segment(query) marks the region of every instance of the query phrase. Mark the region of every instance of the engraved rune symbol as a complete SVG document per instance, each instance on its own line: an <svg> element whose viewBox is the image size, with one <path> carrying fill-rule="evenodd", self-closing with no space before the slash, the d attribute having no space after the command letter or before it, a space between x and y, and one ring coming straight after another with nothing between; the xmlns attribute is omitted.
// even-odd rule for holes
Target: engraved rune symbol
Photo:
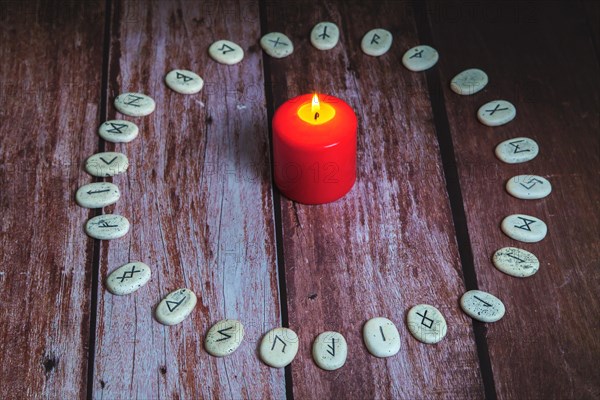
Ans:
<svg viewBox="0 0 600 400"><path fill-rule="evenodd" d="M331 339L331 344L328 344L327 346L329 349L327 351L331 356L335 357L335 345L336 339L334 338Z"/></svg>
<svg viewBox="0 0 600 400"><path fill-rule="evenodd" d="M99 222L99 227L102 228L107 228L118 227L118 225L110 225L107 221L103 220Z"/></svg>
<svg viewBox="0 0 600 400"><path fill-rule="evenodd" d="M538 183L543 184L543 182L536 178L532 178L527 182L526 183L531 185L529 186L527 186L523 183L521 183L519 184L529 190L530 189Z"/></svg>
<svg viewBox="0 0 600 400"><path fill-rule="evenodd" d="M425 310L424 314L421 314L417 312L417 316L418 315L422 317L421 324L428 328L429 329L431 329L434 322L431 318L427 317L428 310ZM427 320L430 322L428 324L424 321Z"/></svg>
<svg viewBox="0 0 600 400"><path fill-rule="evenodd" d="M178 72L176 72L176 79L182 79L184 83L186 83L194 79Z"/></svg>
<svg viewBox="0 0 600 400"><path fill-rule="evenodd" d="M518 257L511 254L512 253L507 253L507 257L508 256L519 261L519 263L523 263L526 261Z"/></svg>
<svg viewBox="0 0 600 400"><path fill-rule="evenodd" d="M508 107L500 108L500 104L496 104L495 108L491 110L484 110L489 113L490 116L494 114L497 111L501 111L508 110Z"/></svg>
<svg viewBox="0 0 600 400"><path fill-rule="evenodd" d="M106 190L91 191L91 190L87 192L85 192L89 195L100 193L107 192L111 190L109 189L104 189Z"/></svg>
<svg viewBox="0 0 600 400"><path fill-rule="evenodd" d="M422 55L424 50L422 48L421 50L415 49L418 51L410 57L409 58L409 59L416 58L422 58Z"/></svg>
<svg viewBox="0 0 600 400"><path fill-rule="evenodd" d="M137 104L135 104L139 101L143 99L143 98L144 97L140 96L129 94L127 98L129 100L124 102L127 105L138 107L141 105Z"/></svg>
<svg viewBox="0 0 600 400"><path fill-rule="evenodd" d="M218 51L222 51L222 54L226 54L226 53L235 51L236 50L226 44L223 43L221 47L221 48L218 49Z"/></svg>
<svg viewBox="0 0 600 400"><path fill-rule="evenodd" d="M280 42L280 37L276 37L278 38L275 40L269 39L269 41L273 43L273 47L277 47L280 44L285 46L289 45L288 44L284 42Z"/></svg>
<svg viewBox="0 0 600 400"><path fill-rule="evenodd" d="M323 32L316 37L323 39L324 39L328 37L330 37L330 35L326 33L327 29L327 26L324 26Z"/></svg>
<svg viewBox="0 0 600 400"><path fill-rule="evenodd" d="M230 327L219 330L218 329L218 333L224 336L224 337L221 338L216 340L216 342L218 342L226 340L231 338L232 336L232 335L225 333L225 332L234 328L235 327L231 326Z"/></svg>
<svg viewBox="0 0 600 400"><path fill-rule="evenodd" d="M514 225L514 227L524 230L531 231L530 226L532 224L536 222L538 222L537 221L522 217L517 217L520 219L524 222L523 225L517 226L519 225Z"/></svg>
<svg viewBox="0 0 600 400"><path fill-rule="evenodd" d="M109 162L108 162L102 157L99 158L106 164L109 165L117 159L117 156L116 156Z"/></svg>
<svg viewBox="0 0 600 400"><path fill-rule="evenodd" d="M183 301L188 297L186 296L184 296L180 301L176 302L167 300L166 303L167 306L170 312L172 312L181 305Z"/></svg>
<svg viewBox="0 0 600 400"><path fill-rule="evenodd" d="M383 341L386 341L386 339L383 332L382 326L379 326L379 328Z"/></svg>
<svg viewBox="0 0 600 400"><path fill-rule="evenodd" d="M135 269L136 267L137 266L133 265L131 270L129 271L125 271L122 276L121 276L116 279L120 279L120 282L122 282L126 279L128 279L132 278L135 273L141 272L141 270L137 270Z"/></svg>
<svg viewBox="0 0 600 400"><path fill-rule="evenodd" d="M473 297L475 298L481 302L487 307L492 307L492 305L476 296Z"/></svg>
<svg viewBox="0 0 600 400"><path fill-rule="evenodd" d="M375 33L373 36L371 41L370 44L379 44L378 40L382 38L377 34Z"/></svg>
<svg viewBox="0 0 600 400"><path fill-rule="evenodd" d="M512 153L516 154L522 152L526 152L530 151L530 149L520 150L520 146L518 143L525 141L522 139L520 140L509 142L510 145L514 147L514 152Z"/></svg>
<svg viewBox="0 0 600 400"><path fill-rule="evenodd" d="M117 134L121 134L124 133L122 129L126 128L127 126L126 124L122 124L110 122L109 123L112 127L113 128L106 131L108 132Z"/></svg>
<svg viewBox="0 0 600 400"><path fill-rule="evenodd" d="M271 352L274 349L277 342L278 339L283 345L282 352L283 354L287 345L278 335L276 335L271 348Z"/></svg>

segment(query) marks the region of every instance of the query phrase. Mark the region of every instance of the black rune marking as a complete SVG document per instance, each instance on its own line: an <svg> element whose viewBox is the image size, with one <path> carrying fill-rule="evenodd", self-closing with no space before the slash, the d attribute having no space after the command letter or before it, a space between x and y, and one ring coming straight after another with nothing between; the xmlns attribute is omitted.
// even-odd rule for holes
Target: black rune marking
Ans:
<svg viewBox="0 0 600 400"><path fill-rule="evenodd" d="M327 25L326 27L325 25L322 33L318 35L318 38L320 38L324 40L325 38L330 37L330 35L326 33L327 29Z"/></svg>
<svg viewBox="0 0 600 400"><path fill-rule="evenodd" d="M112 129L108 129L107 132L111 133L120 134L124 134L123 129L127 127L127 125L126 124L122 124L110 122L108 124L112 126Z"/></svg>
<svg viewBox="0 0 600 400"><path fill-rule="evenodd" d="M131 94L127 96L127 100L129 101L125 101L124 104L136 107L139 107L140 105L136 103L144 98L142 96L132 95Z"/></svg>
<svg viewBox="0 0 600 400"><path fill-rule="evenodd" d="M429 329L431 329L434 321L431 318L427 317L428 310L425 310L424 314L421 314L417 312L417 316L418 315L422 317L421 324ZM425 320L429 320L429 324L427 324L426 325Z"/></svg>
<svg viewBox="0 0 600 400"><path fill-rule="evenodd" d="M379 328L383 341L386 341L386 339L383 332L382 326L379 326Z"/></svg>
<svg viewBox="0 0 600 400"><path fill-rule="evenodd" d="M232 52L236 50L226 44L223 43L221 47L221 48L218 49L218 51L222 51L222 53L223 55L229 52Z"/></svg>
<svg viewBox="0 0 600 400"><path fill-rule="evenodd" d="M379 44L378 40L381 38L378 34L375 33L373 36L371 41L370 44Z"/></svg>
<svg viewBox="0 0 600 400"><path fill-rule="evenodd" d="M276 335L271 348L271 351L273 351L277 342L278 339L283 345L282 349L282 353L285 353L285 349L287 345L278 335Z"/></svg>
<svg viewBox="0 0 600 400"><path fill-rule="evenodd" d="M100 193L102 193L110 191L110 189L104 189L106 190L91 191L91 190L87 192L85 192L89 195Z"/></svg>
<svg viewBox="0 0 600 400"><path fill-rule="evenodd" d="M132 278L135 273L141 272L141 270L137 270L135 269L136 267L137 266L133 265L131 270L129 271L124 271L123 276L116 278L121 280L119 281L122 282L126 279L128 279Z"/></svg>
<svg viewBox="0 0 600 400"><path fill-rule="evenodd" d="M176 302L167 300L166 303L167 306L170 312L172 312L179 307L182 303L187 297L188 296L184 296L179 302Z"/></svg>
<svg viewBox="0 0 600 400"><path fill-rule="evenodd" d="M106 221L105 220L101 220L98 226L101 228L111 228L118 227L118 225L111 225Z"/></svg>
<svg viewBox="0 0 600 400"><path fill-rule="evenodd" d="M500 104L496 104L495 108L491 110L485 110L485 112L488 112L490 116L494 114L495 112L500 111L504 111L509 109L507 107L503 108L499 108L500 106Z"/></svg>
<svg viewBox="0 0 600 400"><path fill-rule="evenodd" d="M330 349L326 350L332 357L335 357L335 338L332 338L331 340L331 344L329 344L326 346Z"/></svg>
<svg viewBox="0 0 600 400"><path fill-rule="evenodd" d="M530 151L530 149L520 150L520 146L518 143L525 141L522 139L520 140L509 142L510 145L514 147L514 152L512 153L516 154L522 152L526 152Z"/></svg>
<svg viewBox="0 0 600 400"><path fill-rule="evenodd" d="M109 162L108 162L102 157L99 158L107 165L109 165L117 159L117 156L116 156Z"/></svg>
<svg viewBox="0 0 600 400"><path fill-rule="evenodd" d="M280 37L276 37L278 38L276 40L268 39L269 41L273 43L273 47L275 48L276 47L280 44L285 46L289 45L288 44L284 42L280 42Z"/></svg>
<svg viewBox="0 0 600 400"><path fill-rule="evenodd" d="M514 225L514 227L524 230L531 231L530 225L531 225L537 221L526 218L522 217L516 217L522 220L524 222L523 225L517 226L519 225Z"/></svg>
<svg viewBox="0 0 600 400"><path fill-rule="evenodd" d="M527 182L525 183L530 184L530 186L526 186L523 182L519 184L528 190L529 190L533 187L538 183L543 184L543 182L536 178L532 178Z"/></svg>
<svg viewBox="0 0 600 400"><path fill-rule="evenodd" d="M180 79L183 80L184 83L186 83L194 79L178 72L176 72L176 79Z"/></svg>
<svg viewBox="0 0 600 400"><path fill-rule="evenodd" d="M216 342L218 342L226 340L231 338L233 336L226 333L225 332L230 330L234 328L233 326L230 327L219 330L218 329L218 333L224 336L224 337L221 338L216 340Z"/></svg>
<svg viewBox="0 0 600 400"><path fill-rule="evenodd" d="M473 297L475 298L481 302L487 307L491 307L493 306L489 303L483 300L476 296Z"/></svg>
<svg viewBox="0 0 600 400"><path fill-rule="evenodd" d="M422 58L422 54L424 50L422 48L421 50L415 49L416 53L410 57L409 58L409 59L416 58Z"/></svg>
<svg viewBox="0 0 600 400"><path fill-rule="evenodd" d="M507 257L508 256L519 261L519 263L523 263L526 261L518 257L511 254L512 253L507 253Z"/></svg>

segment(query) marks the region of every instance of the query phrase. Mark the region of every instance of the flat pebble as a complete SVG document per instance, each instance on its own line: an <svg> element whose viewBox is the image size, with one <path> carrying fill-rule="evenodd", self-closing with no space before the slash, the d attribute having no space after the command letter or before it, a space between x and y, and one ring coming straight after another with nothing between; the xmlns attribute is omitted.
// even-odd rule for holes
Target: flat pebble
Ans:
<svg viewBox="0 0 600 400"><path fill-rule="evenodd" d="M244 328L241 322L236 320L225 319L214 324L208 331L205 341L205 348L209 354L218 357L223 357L231 354L239 347L243 340L244 336Z"/></svg>
<svg viewBox="0 0 600 400"><path fill-rule="evenodd" d="M312 351L312 355L315 362L319 367L325 370L335 370L340 368L345 364L347 356L347 344L345 338L340 333L332 331L326 331L317 336L313 344Z"/></svg>
<svg viewBox="0 0 600 400"><path fill-rule="evenodd" d="M506 189L508 193L517 198L522 199L540 199L544 198L550 194L552 190L552 186L548 180L540 176L534 175L517 175L508 180L506 184Z"/></svg>
<svg viewBox="0 0 600 400"><path fill-rule="evenodd" d="M164 325L175 325L183 321L193 310L197 302L196 295L190 290L186 288L181 288L169 293L158 305L155 311L155 316L157 321Z"/></svg>
<svg viewBox="0 0 600 400"><path fill-rule="evenodd" d="M447 325L443 316L438 309L430 305L424 304L413 306L408 312L407 317L407 325L410 332L416 339L424 343L431 344L437 343L443 339L447 332Z"/></svg>
<svg viewBox="0 0 600 400"><path fill-rule="evenodd" d="M495 154L497 158L506 163L513 164L526 162L531 160L537 156L539 151L539 146L534 140L526 137L519 137L504 141L497 145L495 149Z"/></svg>
<svg viewBox="0 0 600 400"><path fill-rule="evenodd" d="M271 32L263 36L260 41L260 45L266 53L272 57L277 58L283 58L288 56L292 53L294 49L292 41L288 38L285 34L277 32Z"/></svg>
<svg viewBox="0 0 600 400"><path fill-rule="evenodd" d="M103 152L101 153L97 153L89 157L86 161L85 166L85 170L90 174L97 177L110 177L125 172L128 168L129 164L128 157L121 153L115 152Z"/></svg>
<svg viewBox="0 0 600 400"><path fill-rule="evenodd" d="M235 43L228 40L218 40L212 44L209 48L209 54L211 58L218 62L222 64L229 65L233 65L238 63L242 61L244 56L244 52L242 48Z"/></svg>
<svg viewBox="0 0 600 400"><path fill-rule="evenodd" d="M299 346L299 340L295 332L287 328L275 328L264 335L260 345L259 352L260 357L265 364L275 368L282 368L290 364L297 354Z"/></svg>
<svg viewBox="0 0 600 400"><path fill-rule="evenodd" d="M370 319L366 322L363 328L363 339L368 350L373 355L381 358L393 356L400 350L400 336L396 327L392 321L383 317L378 317Z"/></svg>
<svg viewBox="0 0 600 400"><path fill-rule="evenodd" d="M421 45L412 48L405 53L402 59L403 65L408 69L415 72L422 71L426 70L432 67L437 63L439 59L439 55L437 51L433 48L429 46L425 45Z"/></svg>
<svg viewBox="0 0 600 400"><path fill-rule="evenodd" d="M125 143L130 142L138 136L139 132L138 126L133 122L122 120L110 120L101 124L98 130L98 133L104 140L115 143Z"/></svg>
<svg viewBox="0 0 600 400"><path fill-rule="evenodd" d="M528 243L538 242L545 238L547 231L547 226L543 221L535 217L523 214L514 214L505 217L501 224L502 231L508 236L513 239Z"/></svg>
<svg viewBox="0 0 600 400"><path fill-rule="evenodd" d="M502 272L511 276L522 278L534 275L539 269L540 263L537 257L533 254L525 250L513 247L505 247L496 251L493 256L492 260L495 267Z"/></svg>
<svg viewBox="0 0 600 400"><path fill-rule="evenodd" d="M177 93L186 94L194 94L199 92L203 87L204 82L201 77L192 71L179 69L174 69L165 76L165 81L166 85Z"/></svg>
<svg viewBox="0 0 600 400"><path fill-rule="evenodd" d="M451 89L456 93L460 95L472 95L482 90L488 83L488 77L486 73L480 69L472 68L461 72L454 77L451 82Z"/></svg>
<svg viewBox="0 0 600 400"><path fill-rule="evenodd" d="M129 221L123 216L115 214L104 214L92 218L87 221L85 228L86 233L91 237L101 240L107 240L116 239L122 237L128 233L130 226Z"/></svg>
<svg viewBox="0 0 600 400"><path fill-rule="evenodd" d="M82 207L87 208L101 208L116 203L120 197L120 191L115 184L107 182L97 182L84 185L77 190L75 198L77 203Z"/></svg>
<svg viewBox="0 0 600 400"><path fill-rule="evenodd" d="M116 109L123 114L136 117L141 116L146 116L152 113L155 109L155 101L150 97L141 93L130 92L121 94L116 97L114 103Z"/></svg>
<svg viewBox="0 0 600 400"><path fill-rule="evenodd" d="M480 290L471 290L465 293L464 293L460 300L460 306L466 314L479 321L488 323L500 320L505 315L505 307L501 300L500 300L491 294Z"/></svg>
<svg viewBox="0 0 600 400"><path fill-rule="evenodd" d="M314 26L311 32L310 37L311 42L314 47L320 50L327 50L331 49L337 45L339 38L339 31L338 26L331 22L320 22Z"/></svg>
<svg viewBox="0 0 600 400"><path fill-rule="evenodd" d="M510 102L503 100L496 100L489 102L480 107L477 113L478 120L485 125L490 126L498 126L503 125L513 120L516 115L516 109Z"/></svg>
<svg viewBox="0 0 600 400"><path fill-rule="evenodd" d="M135 292L149 281L151 277L151 271L148 265L141 262L130 262L116 269L107 277L106 282L107 289L112 293L116 295L126 295Z"/></svg>
<svg viewBox="0 0 600 400"><path fill-rule="evenodd" d="M364 36L361 42L361 48L364 53L371 56L380 56L386 53L390 48L392 44L393 38L391 32L383 29L378 28L368 31Z"/></svg>

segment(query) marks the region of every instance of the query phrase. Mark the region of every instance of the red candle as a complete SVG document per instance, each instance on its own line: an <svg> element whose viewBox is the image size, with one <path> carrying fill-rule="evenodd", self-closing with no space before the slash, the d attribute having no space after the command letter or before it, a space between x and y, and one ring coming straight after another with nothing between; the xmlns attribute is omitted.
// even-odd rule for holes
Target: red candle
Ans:
<svg viewBox="0 0 600 400"><path fill-rule="evenodd" d="M273 143L275 178L276 185L285 196L292 200L306 204L320 204L334 201L344 196L352 187L356 179L357 118L350 106L340 99L332 96L323 96L320 102L317 95L305 94L287 101L277 109L273 118Z"/></svg>

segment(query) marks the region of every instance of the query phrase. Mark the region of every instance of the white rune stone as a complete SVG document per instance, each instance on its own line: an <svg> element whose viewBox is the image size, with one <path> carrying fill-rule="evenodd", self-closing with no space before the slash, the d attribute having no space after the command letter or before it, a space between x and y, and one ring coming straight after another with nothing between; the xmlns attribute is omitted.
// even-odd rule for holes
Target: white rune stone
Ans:
<svg viewBox="0 0 600 400"><path fill-rule="evenodd" d="M347 344L345 338L340 333L332 331L326 331L317 336L313 344L312 351L312 355L315 362L319 367L325 370L335 370L341 368L345 363L347 356Z"/></svg>
<svg viewBox="0 0 600 400"><path fill-rule="evenodd" d="M272 57L277 58L283 58L288 56L292 53L294 49L292 41L284 34L279 32L271 32L263 36L260 41L260 45L266 53Z"/></svg>
<svg viewBox="0 0 600 400"><path fill-rule="evenodd" d="M77 203L82 207L87 208L101 208L116 203L120 197L120 191L115 184L107 182L97 182L84 185L77 190L75 198Z"/></svg>
<svg viewBox="0 0 600 400"><path fill-rule="evenodd" d="M261 360L266 364L275 368L282 368L290 364L296 356L299 346L299 340L295 332L287 328L275 328L264 335L260 344L259 353Z"/></svg>
<svg viewBox="0 0 600 400"><path fill-rule="evenodd" d="M547 226L543 221L535 217L523 214L514 214L505 217L501 224L502 231L508 236L513 239L528 243L538 242L545 238L547 231Z"/></svg>
<svg viewBox="0 0 600 400"><path fill-rule="evenodd" d="M90 174L97 177L106 177L113 176L125 172L129 165L128 159L124 154L116 152L103 152L101 153L97 153L89 157L86 161L85 166L85 170Z"/></svg>
<svg viewBox="0 0 600 400"><path fill-rule="evenodd" d="M165 81L166 85L177 93L186 94L193 94L197 93L202 89L204 82L200 76L193 72L188 70L174 69L165 76Z"/></svg>
<svg viewBox="0 0 600 400"><path fill-rule="evenodd" d="M116 239L122 237L128 233L130 226L129 221L123 216L115 214L104 214L92 218L86 222L85 229L86 233L91 237L101 240L107 240Z"/></svg>
<svg viewBox="0 0 600 400"><path fill-rule="evenodd" d="M118 295L126 295L135 292L149 281L151 277L151 271L148 265L141 262L130 262L116 269L107 277L106 282L107 289L113 294Z"/></svg>
<svg viewBox="0 0 600 400"><path fill-rule="evenodd" d="M339 29L334 23L330 22L320 22L314 26L311 32L310 37L311 42L314 47L320 50L327 50L331 49L337 45L339 38Z"/></svg>
<svg viewBox="0 0 600 400"><path fill-rule="evenodd" d="M392 44L393 38L391 32L383 29L378 28L370 31L365 34L361 42L361 48L364 53L371 56L380 56L386 53L390 48Z"/></svg>
<svg viewBox="0 0 600 400"><path fill-rule="evenodd" d="M437 63L439 59L439 55L437 51L433 48L429 46L425 45L420 45L422 46L417 46L410 49L405 53L402 59L403 65L408 69L415 72L422 71L426 70L432 67Z"/></svg>
<svg viewBox="0 0 600 400"><path fill-rule="evenodd" d="M534 175L517 175L508 180L506 184L506 190L513 196L520 199L540 199L544 198L550 194L552 190L552 186L548 180L540 176Z"/></svg>
<svg viewBox="0 0 600 400"><path fill-rule="evenodd" d="M383 317L375 317L366 322L363 328L363 339L368 350L374 356L382 358L392 356L398 353L400 349L400 338L398 330L392 321Z"/></svg>
<svg viewBox="0 0 600 400"><path fill-rule="evenodd" d="M501 300L486 292L478 290L471 290L463 294L460 301L461 307L466 314L479 321L488 323L500 320L505 315L505 307Z"/></svg>
<svg viewBox="0 0 600 400"><path fill-rule="evenodd" d="M502 272L511 276L522 278L528 277L534 275L539 269L540 263L537 257L533 254L525 250L513 247L504 247L495 252L492 260L495 267Z"/></svg>
<svg viewBox="0 0 600 400"><path fill-rule="evenodd" d="M228 40L218 40L210 46L208 51L211 58L218 62L222 64L229 65L233 65L238 63L242 61L244 56L244 52L242 48L235 43Z"/></svg>
<svg viewBox="0 0 600 400"><path fill-rule="evenodd" d="M226 356L231 354L239 347L243 340L244 336L244 328L241 322L235 320L225 319L214 324L208 331L205 341L205 348L209 354L218 357Z"/></svg>
<svg viewBox="0 0 600 400"><path fill-rule="evenodd" d="M98 132L99 136L103 138L104 140L115 143L125 143L130 142L138 136L139 130L138 126L132 122L124 120L109 120L100 125Z"/></svg>
<svg viewBox="0 0 600 400"><path fill-rule="evenodd" d="M145 94L133 92L119 94L115 99L114 104L116 109L123 114L136 117L141 116L146 116L152 113L155 109L155 103L153 99Z"/></svg>
<svg viewBox="0 0 600 400"><path fill-rule="evenodd" d="M472 95L482 90L488 83L488 77L486 73L479 69L473 68L461 72L454 77L451 82L451 89L456 93L460 95Z"/></svg>
<svg viewBox="0 0 600 400"><path fill-rule="evenodd" d="M497 158L506 163L512 164L530 161L538 155L539 149L538 144L532 139L525 137L519 137L511 139L502 142L496 146L495 151Z"/></svg>
<svg viewBox="0 0 600 400"><path fill-rule="evenodd" d="M510 102L503 100L495 100L485 104L478 109L477 116L480 122L488 126L498 126L503 125L513 120L516 115L516 109Z"/></svg>
<svg viewBox="0 0 600 400"><path fill-rule="evenodd" d="M437 343L443 339L447 332L447 325L443 316L438 309L430 305L424 304L414 306L410 309L407 315L407 325L410 332L416 339L424 343L431 344Z"/></svg>
<svg viewBox="0 0 600 400"><path fill-rule="evenodd" d="M193 310L197 302L196 295L190 290L186 288L181 288L170 293L160 302L155 311L155 316L157 321L164 325L175 325L183 321Z"/></svg>

